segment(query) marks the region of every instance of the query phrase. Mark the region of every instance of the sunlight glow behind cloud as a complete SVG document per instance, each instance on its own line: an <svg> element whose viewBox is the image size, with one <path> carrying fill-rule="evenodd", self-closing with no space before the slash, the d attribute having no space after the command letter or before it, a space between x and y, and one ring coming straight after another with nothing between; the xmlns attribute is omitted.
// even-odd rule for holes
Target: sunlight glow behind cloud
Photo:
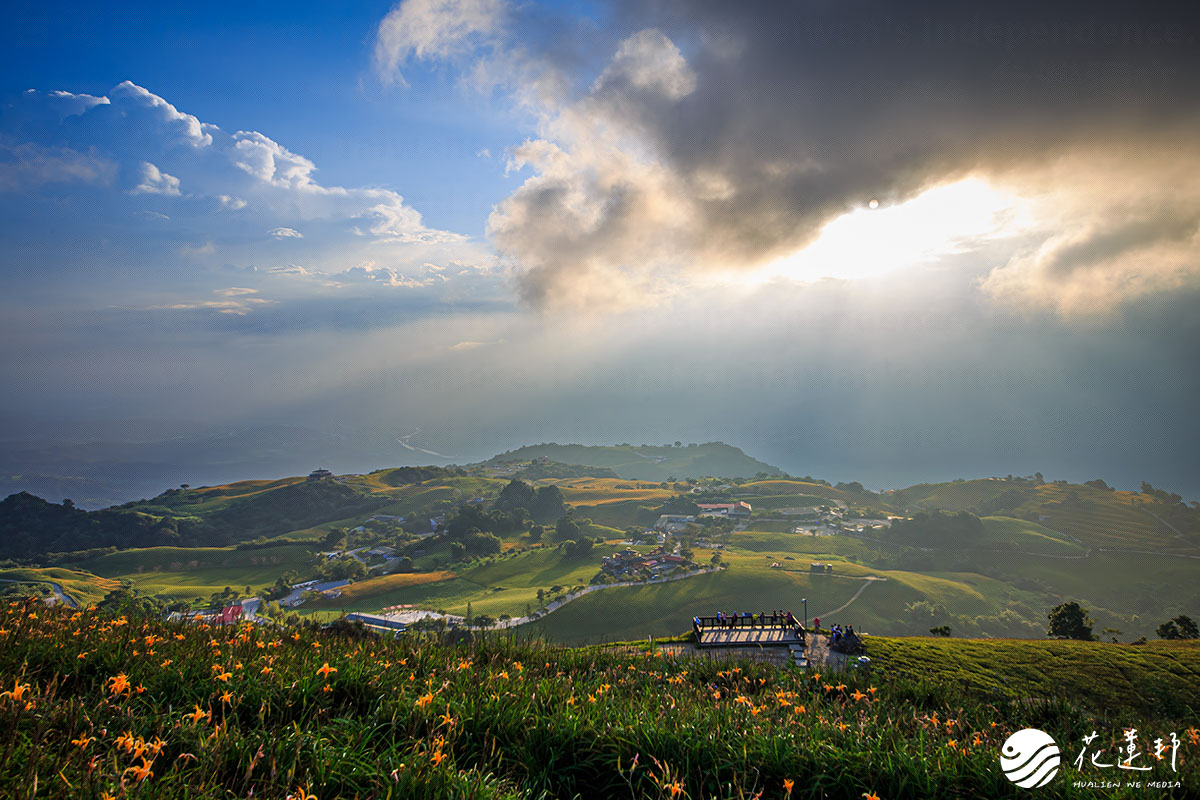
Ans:
<svg viewBox="0 0 1200 800"><path fill-rule="evenodd" d="M757 273L759 281L781 278L808 281L824 278L857 279L869 278L924 263L939 257L973 250L983 241L1017 233L1028 225L1026 210L1020 199L977 178L966 179L932 188L909 201L890 207L870 208L869 203L829 222L813 243L801 250L770 262Z"/></svg>

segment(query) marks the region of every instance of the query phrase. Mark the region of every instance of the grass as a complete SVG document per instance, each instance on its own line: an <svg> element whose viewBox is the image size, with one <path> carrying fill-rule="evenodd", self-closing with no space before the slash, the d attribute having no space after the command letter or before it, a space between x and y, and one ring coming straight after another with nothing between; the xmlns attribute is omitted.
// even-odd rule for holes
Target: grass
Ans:
<svg viewBox="0 0 1200 800"><path fill-rule="evenodd" d="M1057 531L1030 521L1002 516L982 517L984 535L970 542L970 546L985 549L999 546L1021 551L1050 555L1082 555L1086 553L1086 549Z"/></svg>
<svg viewBox="0 0 1200 800"><path fill-rule="evenodd" d="M227 587L242 589L248 585L254 592L273 584L284 571L294 570L303 574L311 567L312 553L308 547L300 545L284 545L278 547L244 550L233 548L188 548L166 547L144 548L121 551L83 562L79 566L102 577L129 581L137 589L148 594L180 600L205 599Z"/></svg>
<svg viewBox="0 0 1200 800"><path fill-rule="evenodd" d="M82 605L99 602L106 594L119 586L119 581L103 578L85 571L58 567L49 568L25 568L0 570L0 579L23 581L34 583L54 582L60 585L64 593Z"/></svg>
<svg viewBox="0 0 1200 800"><path fill-rule="evenodd" d="M454 573L446 571L394 574L354 582L341 588L339 597L312 601L308 605L313 608L337 608L349 603L361 603L374 600L383 595L387 595L410 587L450 580L456 577Z"/></svg>
<svg viewBox="0 0 1200 800"><path fill-rule="evenodd" d="M0 697L0 796L164 798L230 797L404 798L680 797L857 798L868 792L885 799L1014 796L996 764L999 745L1015 730L1039 726L1067 748L1096 728L1109 746L1125 726L1137 727L1147 748L1151 737L1177 731L1182 741L1177 773L1161 762L1140 778L1179 781L1183 792L1200 792L1194 711L1178 714L1119 695L1095 712L1058 693L1054 674L1043 674L1036 698L1010 699L989 687L927 679L938 662L955 661L955 650L918 651L908 657L914 677L879 669L873 674L823 675L744 662L681 661L631 648L572 650L491 637L463 647L433 638L376 639L258 628L185 627L155 620L77 613L17 603L0 610L0 683L9 688ZM1046 798L1095 797L1074 781L1109 777L1098 769L1064 764L1061 776L1037 793ZM1108 663L1110 648L1083 644L1067 663L1086 675ZM1162 673L1158 665L1136 660L1127 665L1133 685ZM1194 671L1170 687L1186 698L1199 694ZM1145 790L1121 787L1105 796L1142 798Z"/></svg>
<svg viewBox="0 0 1200 800"><path fill-rule="evenodd" d="M925 676L935 682L964 687L970 694L996 700L1059 696L1094 712L1110 707L1128 707L1152 714L1164 712L1194 721L1200 713L1200 642L1153 642L1143 646L1050 640L952 640L936 638L887 638L871 636L867 641L868 652L883 670L896 675Z"/></svg>

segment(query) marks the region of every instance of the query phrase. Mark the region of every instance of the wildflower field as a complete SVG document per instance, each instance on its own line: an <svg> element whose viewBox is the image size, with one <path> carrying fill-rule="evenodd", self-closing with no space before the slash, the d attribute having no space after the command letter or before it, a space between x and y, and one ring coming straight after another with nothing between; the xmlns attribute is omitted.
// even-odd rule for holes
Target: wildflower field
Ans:
<svg viewBox="0 0 1200 800"><path fill-rule="evenodd" d="M1153 770L1136 776L1170 783L1152 796L1197 796L1200 780L1195 765L1200 748L1194 709L1172 719L1116 706L1097 713L1052 695L1029 701L974 695L968 686L875 674L823 674L762 664L676 659L639 647L567 649L497 637L457 645L432 637L377 638L344 628L336 632L246 626L217 628L43 606L30 600L0 607L0 797L169 798L314 798L769 797L892 798L1029 796L1006 781L998 767L999 746L1014 731L1031 726L1051 732L1064 748L1063 774L1038 792L1039 797L1148 796L1145 789L1076 789L1073 778L1107 779L1089 764L1073 768L1074 743L1099 730L1094 746L1123 744L1125 731L1136 728L1145 737L1178 733L1178 753L1143 753Z"/></svg>

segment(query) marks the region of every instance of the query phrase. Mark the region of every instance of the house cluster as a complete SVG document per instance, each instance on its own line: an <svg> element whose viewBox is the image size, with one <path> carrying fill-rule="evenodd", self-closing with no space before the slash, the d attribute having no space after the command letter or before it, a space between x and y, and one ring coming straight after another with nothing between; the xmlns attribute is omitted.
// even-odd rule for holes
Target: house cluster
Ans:
<svg viewBox="0 0 1200 800"><path fill-rule="evenodd" d="M689 523L695 522L696 517L689 515L677 515L669 514L660 516L654 525L654 529L666 534L673 534L684 530Z"/></svg>
<svg viewBox="0 0 1200 800"><path fill-rule="evenodd" d="M243 613L243 605L229 605L218 611L212 610L181 612L172 612L167 615L167 620L191 622L198 624L203 623L213 625L231 625L241 620Z"/></svg>
<svg viewBox="0 0 1200 800"><path fill-rule="evenodd" d="M700 509L699 516L718 517L725 517L745 520L751 517L752 508L749 503L742 501L731 503L720 503L716 504L708 503L697 504Z"/></svg>
<svg viewBox="0 0 1200 800"><path fill-rule="evenodd" d="M292 591L285 597L280 600L280 605L286 608L296 608L304 602L304 593L309 592L318 592L330 597L338 597L341 593L341 588L349 584L348 580L320 582L316 580L312 580L292 585Z"/></svg>
<svg viewBox="0 0 1200 800"><path fill-rule="evenodd" d="M631 549L622 550L613 555L602 559L601 570L617 578L626 579L634 579L647 573L656 575L678 567L685 567L691 563L688 559L669 553L660 547L649 553L643 554Z"/></svg>
<svg viewBox="0 0 1200 800"><path fill-rule="evenodd" d="M835 506L804 507L779 509L776 513L784 517L798 518L804 521L792 529L793 533L812 536L831 536L836 534L878 532L890 526L893 517L882 519L851 517L846 509Z"/></svg>
<svg viewBox="0 0 1200 800"><path fill-rule="evenodd" d="M688 524L696 522L698 517L727 518L744 522L750 518L752 511L751 504L742 501L731 503L698 503L699 513L695 515L666 514L659 517L654 526L655 530L668 534L678 533L686 529Z"/></svg>
<svg viewBox="0 0 1200 800"><path fill-rule="evenodd" d="M329 470L322 468L318 468L309 474L306 479L308 481L314 481L331 480L335 478L334 474Z"/></svg>

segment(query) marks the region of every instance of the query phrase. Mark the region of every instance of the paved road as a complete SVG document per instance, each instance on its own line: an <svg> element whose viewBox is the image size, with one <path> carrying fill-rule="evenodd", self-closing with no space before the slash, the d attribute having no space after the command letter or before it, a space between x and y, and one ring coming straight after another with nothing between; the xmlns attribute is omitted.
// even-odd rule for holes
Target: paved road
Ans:
<svg viewBox="0 0 1200 800"><path fill-rule="evenodd" d="M0 582L11 583L48 583L58 601L72 608L78 608L78 603L71 597L64 592L61 585L53 581L35 580L0 579Z"/></svg>
<svg viewBox="0 0 1200 800"><path fill-rule="evenodd" d="M500 630L513 627L543 618L548 614L560 608L567 603L573 600L596 591L626 587L646 586L686 579L716 572L717 568L703 568L689 573L644 581L635 581L606 584L589 585L577 592L567 595L563 600L550 602L540 615L528 617L519 617L507 620L494 626Z"/></svg>

